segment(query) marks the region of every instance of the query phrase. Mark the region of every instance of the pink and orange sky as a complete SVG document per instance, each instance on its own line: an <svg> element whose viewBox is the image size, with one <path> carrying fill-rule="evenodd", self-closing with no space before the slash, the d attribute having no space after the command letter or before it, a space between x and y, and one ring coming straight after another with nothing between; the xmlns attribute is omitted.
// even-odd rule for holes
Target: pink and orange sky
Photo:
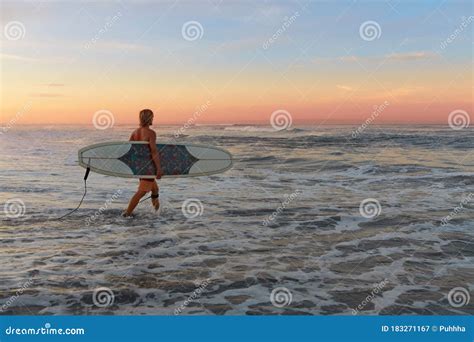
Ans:
<svg viewBox="0 0 474 342"><path fill-rule="evenodd" d="M2 37L0 55L1 77L1 121L3 125L14 119L17 124L90 124L94 113L104 109L113 113L117 125L135 123L138 111L143 108L154 109L157 124L181 124L187 121L200 106L209 103L195 123L239 123L268 124L273 111L283 109L291 113L294 124L362 123L379 104L390 103L377 119L378 123L446 123L450 112L460 109L473 113L472 6L470 1L441 2L437 1L388 3L382 2L268 2L257 4L251 2L213 3L132 1L112 2L6 2L1 3Z"/></svg>

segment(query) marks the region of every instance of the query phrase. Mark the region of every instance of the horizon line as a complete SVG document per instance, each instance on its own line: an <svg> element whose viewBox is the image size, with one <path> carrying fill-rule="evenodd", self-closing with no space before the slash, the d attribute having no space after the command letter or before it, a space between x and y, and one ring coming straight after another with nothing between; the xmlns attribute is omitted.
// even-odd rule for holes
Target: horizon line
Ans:
<svg viewBox="0 0 474 342"><path fill-rule="evenodd" d="M164 123L160 124L154 124L149 127L170 126L186 126L190 127L211 126L253 126L272 127L272 125L268 123L207 123L188 125L181 123ZM366 126L392 126L396 125L401 126L449 126L449 122L443 123L438 123L430 122L432 123L404 122L384 122L376 124L372 123ZM14 124L14 126L93 126L93 123L49 123L30 123ZM290 126L359 126L364 125L364 122L360 123L331 123L326 122L322 123L297 123ZM111 127L139 126L137 123L122 123L120 124L115 124ZM8 127L8 122L6 123L0 123L0 127Z"/></svg>

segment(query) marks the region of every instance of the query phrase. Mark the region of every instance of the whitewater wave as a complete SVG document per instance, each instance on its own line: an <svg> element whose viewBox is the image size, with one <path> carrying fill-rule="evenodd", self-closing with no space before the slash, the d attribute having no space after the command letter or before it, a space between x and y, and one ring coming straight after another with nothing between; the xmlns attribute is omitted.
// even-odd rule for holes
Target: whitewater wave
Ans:
<svg viewBox="0 0 474 342"><path fill-rule="evenodd" d="M225 127L225 129L223 129L227 131L248 132L256 132L275 133L281 133L282 131L275 130L275 129L269 126L228 126L230 127ZM298 132L302 132L306 131L305 129L297 128L291 128L284 130L287 132L297 133Z"/></svg>

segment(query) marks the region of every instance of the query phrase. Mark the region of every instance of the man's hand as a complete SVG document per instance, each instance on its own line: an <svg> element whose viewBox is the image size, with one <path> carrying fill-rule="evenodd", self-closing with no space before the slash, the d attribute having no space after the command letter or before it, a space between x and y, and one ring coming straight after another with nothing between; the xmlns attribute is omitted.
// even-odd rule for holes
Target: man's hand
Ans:
<svg viewBox="0 0 474 342"><path fill-rule="evenodd" d="M157 169L156 175L156 179L161 179L161 178L163 175L163 173L161 169L159 169L158 171Z"/></svg>

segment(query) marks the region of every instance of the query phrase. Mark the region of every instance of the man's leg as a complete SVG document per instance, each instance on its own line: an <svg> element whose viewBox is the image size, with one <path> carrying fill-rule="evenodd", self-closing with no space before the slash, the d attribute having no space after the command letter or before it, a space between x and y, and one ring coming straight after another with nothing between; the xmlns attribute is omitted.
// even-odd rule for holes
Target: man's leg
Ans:
<svg viewBox="0 0 474 342"><path fill-rule="evenodd" d="M160 202L158 196L157 198L153 198L153 196L155 196L159 194L159 188L156 182L156 180L153 185L151 193L152 195L152 205L154 206L155 210L158 210L160 206Z"/></svg>
<svg viewBox="0 0 474 342"><path fill-rule="evenodd" d="M124 214L126 216L130 216L135 208L138 204L141 198L145 195L146 195L146 191L140 190L138 190L131 199L129 203L128 207Z"/></svg>

